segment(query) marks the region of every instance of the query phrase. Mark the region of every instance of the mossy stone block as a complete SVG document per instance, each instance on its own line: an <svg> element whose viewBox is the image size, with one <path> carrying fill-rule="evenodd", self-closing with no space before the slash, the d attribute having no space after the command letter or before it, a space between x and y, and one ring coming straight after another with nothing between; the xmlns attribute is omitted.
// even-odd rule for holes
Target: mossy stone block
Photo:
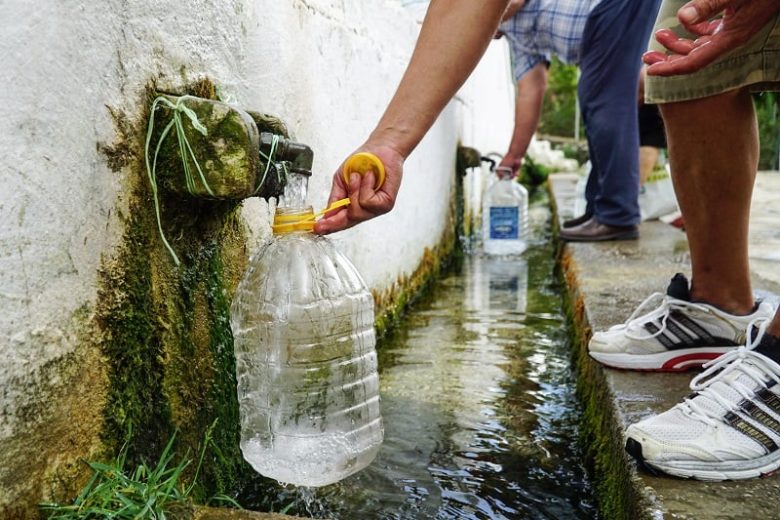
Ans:
<svg viewBox="0 0 780 520"><path fill-rule="evenodd" d="M192 151L185 154L191 175L191 182L187 182L175 125L166 137L161 147L156 169L158 181L161 187L175 194L214 199L243 199L254 195L260 167L259 155L260 141L257 125L252 117L244 111L218 101L186 96L182 102L187 108L192 109L208 132L205 136L195 128L189 118L182 114L182 129ZM158 114L151 146L156 147L163 129L173 117L173 110L163 108ZM170 100L175 103L181 98L169 96Z"/></svg>

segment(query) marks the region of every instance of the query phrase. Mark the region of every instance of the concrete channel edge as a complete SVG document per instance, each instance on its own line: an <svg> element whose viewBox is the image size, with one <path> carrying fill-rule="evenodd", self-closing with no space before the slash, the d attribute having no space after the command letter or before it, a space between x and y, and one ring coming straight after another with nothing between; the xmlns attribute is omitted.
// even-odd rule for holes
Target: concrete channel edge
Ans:
<svg viewBox="0 0 780 520"><path fill-rule="evenodd" d="M572 365L577 374L576 391L578 399L583 409L580 424L580 441L587 467L592 479L600 517L611 520L639 520L652 519L657 516L652 512L658 510L655 498L642 484L624 449L623 428L619 419L614 397L602 367L589 357L587 347L592 331L584 298L579 285L577 264L570 248L558 238L560 222L556 200L550 189L550 203L553 215L553 237L556 247L557 265L565 286L564 307L572 332Z"/></svg>

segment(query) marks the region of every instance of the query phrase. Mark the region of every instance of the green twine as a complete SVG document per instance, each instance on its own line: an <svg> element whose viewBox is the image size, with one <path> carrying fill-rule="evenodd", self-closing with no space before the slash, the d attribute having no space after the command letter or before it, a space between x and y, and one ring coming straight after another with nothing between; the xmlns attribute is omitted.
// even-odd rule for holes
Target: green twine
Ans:
<svg viewBox="0 0 780 520"><path fill-rule="evenodd" d="M175 127L179 149L183 165L186 186L189 193L194 194L196 187L196 182L187 159L191 158L196 167L201 184L212 197L214 194L208 183L190 144L187 139L184 130L183 115L189 118L193 128L203 135L207 135L207 129L200 122L195 112L183 104L185 100L196 99L192 96L181 96L175 104L164 96L158 96L152 103L145 145L145 160L147 172L153 194L158 230L163 243L172 257L176 266L180 266L180 260L167 240L162 229L160 213L156 172L156 166L159 152L163 142L168 135L171 129ZM173 117L163 130L157 143L154 154L153 160L150 165L149 153L154 124L155 113L160 103L173 111Z"/></svg>
<svg viewBox="0 0 780 520"><path fill-rule="evenodd" d="M272 136L270 149L267 155L260 150L259 153L266 163L264 171L260 181L251 195L256 195L262 187L263 187L271 166L274 162L278 147L279 142L281 138L278 134L273 134ZM285 162L280 162L281 166L284 171L285 179L289 177L289 172ZM273 167L276 172L277 180L280 184L282 180L280 170L275 164Z"/></svg>

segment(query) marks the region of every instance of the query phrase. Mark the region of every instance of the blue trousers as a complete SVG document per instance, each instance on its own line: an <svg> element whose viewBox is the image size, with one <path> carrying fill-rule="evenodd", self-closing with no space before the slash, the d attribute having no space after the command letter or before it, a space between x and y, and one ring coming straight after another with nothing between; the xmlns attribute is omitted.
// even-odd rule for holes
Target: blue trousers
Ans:
<svg viewBox="0 0 780 520"><path fill-rule="evenodd" d="M581 75L578 86L578 93L592 167L586 190L587 208L600 223L616 226L638 225L640 218L638 201L639 189L639 141L637 96L641 56L646 49L661 0L602 0L589 16L584 29L580 64Z"/></svg>

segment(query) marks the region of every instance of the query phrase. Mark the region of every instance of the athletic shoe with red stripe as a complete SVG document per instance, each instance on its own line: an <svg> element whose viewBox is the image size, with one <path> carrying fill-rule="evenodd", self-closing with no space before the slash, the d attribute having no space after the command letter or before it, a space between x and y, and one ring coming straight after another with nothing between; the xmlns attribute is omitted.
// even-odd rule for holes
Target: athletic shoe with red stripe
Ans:
<svg viewBox="0 0 780 520"><path fill-rule="evenodd" d="M590 356L602 364L615 368L634 370L665 371L683 371L698 367L728 351L734 350L745 344L748 325L754 320L762 318L771 319L775 309L768 303L759 301L751 314L742 316L730 314L706 303L691 301L688 280L679 272L671 281L666 294L656 293L645 300L624 324L615 326L606 331L594 333L589 345Z"/></svg>

